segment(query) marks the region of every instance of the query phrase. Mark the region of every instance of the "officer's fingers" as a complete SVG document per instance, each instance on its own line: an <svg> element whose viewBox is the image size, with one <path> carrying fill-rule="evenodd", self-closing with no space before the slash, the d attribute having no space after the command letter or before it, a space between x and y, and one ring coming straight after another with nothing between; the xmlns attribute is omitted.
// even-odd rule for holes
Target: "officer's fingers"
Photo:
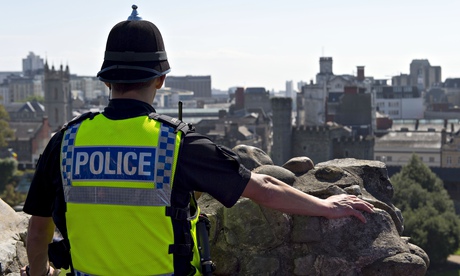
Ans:
<svg viewBox="0 0 460 276"><path fill-rule="evenodd" d="M352 213L351 215L359 219L361 222L366 223L367 221L362 212L358 210L354 209L353 208Z"/></svg>
<svg viewBox="0 0 460 276"><path fill-rule="evenodd" d="M351 205L353 208L359 210L364 211L369 213L373 213L374 212L374 208L373 204L367 202L359 199L359 201L354 201Z"/></svg>

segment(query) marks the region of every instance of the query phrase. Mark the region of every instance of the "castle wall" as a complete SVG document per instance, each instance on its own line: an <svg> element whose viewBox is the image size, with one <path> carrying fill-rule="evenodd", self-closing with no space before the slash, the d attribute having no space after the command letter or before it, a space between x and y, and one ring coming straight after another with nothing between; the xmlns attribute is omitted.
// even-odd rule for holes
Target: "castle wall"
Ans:
<svg viewBox="0 0 460 276"><path fill-rule="evenodd" d="M367 160L373 160L374 150L373 151L375 139L373 138L367 138L359 137L355 138L347 137L343 137L341 138L333 139L333 155L334 159L339 158L353 158Z"/></svg>
<svg viewBox="0 0 460 276"><path fill-rule="evenodd" d="M331 132L324 126L320 126L310 127L302 126L293 129L292 134L292 157L296 157L305 156L310 158L315 164L321 162L327 161L332 159L333 152L332 143Z"/></svg>

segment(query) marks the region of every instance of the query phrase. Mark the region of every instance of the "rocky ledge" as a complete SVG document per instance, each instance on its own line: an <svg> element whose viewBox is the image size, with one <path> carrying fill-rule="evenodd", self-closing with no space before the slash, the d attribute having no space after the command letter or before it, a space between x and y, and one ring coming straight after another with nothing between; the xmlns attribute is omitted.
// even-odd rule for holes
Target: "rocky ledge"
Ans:
<svg viewBox="0 0 460 276"><path fill-rule="evenodd" d="M202 211L209 216L211 223L210 243L212 259L218 265L214 275L353 275L386 276L395 275L416 276L425 274L429 265L429 258L422 249L410 243L410 238L402 236L404 226L401 212L392 204L393 188L388 177L386 168L383 162L351 159L337 159L315 165L308 157L295 157L282 166L275 166L270 158L260 149L241 145L234 148L247 168L253 171L267 174L284 181L302 191L321 198L343 193L354 194L373 204L376 208L376 212L372 214L365 213L366 225L354 217L329 220L325 218L290 215L262 207L242 197L233 208L227 209L207 194L203 194L198 201ZM24 242L27 230L28 217L23 212L16 212L0 199L0 275L19 276L19 268L27 263Z"/></svg>
<svg viewBox="0 0 460 276"><path fill-rule="evenodd" d="M234 207L227 209L207 194L203 194L198 201L202 211L208 215L212 224L210 237L211 255L217 266L216 275L367 275L371 276L408 275L425 275L429 264L429 258L422 249L410 243L410 238L401 236L404 226L401 212L392 204L393 188L389 180L386 168L383 162L352 159L338 159L314 165L308 157L297 157L290 160L282 166L275 166L269 157L261 153L260 149L246 146L237 146L234 150L240 157L244 165L252 171L268 174L285 182L304 192L321 198L344 193L356 195L374 205L376 209L374 214L364 213L368 223L363 223L353 217L331 220L320 217L309 217L285 214L262 207L242 197Z"/></svg>

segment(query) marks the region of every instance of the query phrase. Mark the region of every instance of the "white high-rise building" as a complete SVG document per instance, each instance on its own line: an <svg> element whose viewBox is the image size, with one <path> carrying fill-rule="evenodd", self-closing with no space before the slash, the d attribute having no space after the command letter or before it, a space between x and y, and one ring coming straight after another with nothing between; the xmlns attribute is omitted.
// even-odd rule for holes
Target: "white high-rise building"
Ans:
<svg viewBox="0 0 460 276"><path fill-rule="evenodd" d="M44 61L40 56L36 55L32 52L29 52L29 54L26 58L22 59L23 73L26 76L34 75L34 72L41 71L43 71L44 67Z"/></svg>

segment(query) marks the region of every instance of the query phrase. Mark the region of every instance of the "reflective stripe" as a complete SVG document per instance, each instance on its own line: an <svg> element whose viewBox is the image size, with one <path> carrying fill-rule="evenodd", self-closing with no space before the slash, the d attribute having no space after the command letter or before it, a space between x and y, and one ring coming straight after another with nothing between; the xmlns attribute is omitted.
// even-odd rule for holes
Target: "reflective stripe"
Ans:
<svg viewBox="0 0 460 276"><path fill-rule="evenodd" d="M95 276L90 274L89 274L79 271L78 271L74 269L75 273L75 276ZM153 276L174 276L174 273L170 273L166 274L162 274L150 275Z"/></svg>
<svg viewBox="0 0 460 276"><path fill-rule="evenodd" d="M75 139L81 123L70 126L66 131L63 139L61 152L62 154L62 180L66 202L80 203L101 204L129 205L134 206L166 206L170 205L171 188L171 182L176 142L176 135L173 128L165 124L161 124L160 133L157 150L158 151L155 166L155 184L155 188L124 188L91 186L76 186L72 185L73 178L74 170L74 150L79 147L75 145Z"/></svg>
<svg viewBox="0 0 460 276"><path fill-rule="evenodd" d="M161 128L159 140L158 151L158 160L156 170L157 168L156 183L156 187L161 189L164 184L171 184L171 179L174 159L175 147L176 135L174 132L174 128L164 124L161 124Z"/></svg>
<svg viewBox="0 0 460 276"><path fill-rule="evenodd" d="M108 187L82 186L65 186L64 189L65 201L72 203L105 204L140 206L169 206L170 192L169 186L167 189L152 189L130 188Z"/></svg>
<svg viewBox="0 0 460 276"><path fill-rule="evenodd" d="M64 187L67 185L71 185L72 162L73 155L73 151L75 139L78 129L81 124L79 123L74 125L73 125L68 129L65 132L62 144L61 154L62 158L62 182Z"/></svg>

